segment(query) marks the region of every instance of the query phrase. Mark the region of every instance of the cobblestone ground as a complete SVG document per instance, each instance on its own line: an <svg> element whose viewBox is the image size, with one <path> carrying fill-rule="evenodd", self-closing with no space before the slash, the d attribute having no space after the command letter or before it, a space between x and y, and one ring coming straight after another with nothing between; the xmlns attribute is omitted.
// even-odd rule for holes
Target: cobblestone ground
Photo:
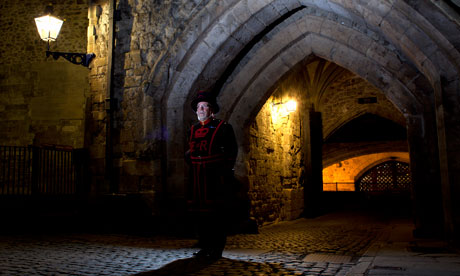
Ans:
<svg viewBox="0 0 460 276"><path fill-rule="evenodd" d="M229 237L223 258L214 262L198 261L191 256L197 250L193 247L195 240L161 236L147 237L143 236L86 234L34 235L5 235L0 237L0 275L257 275L345 275L375 239L379 238L385 227L385 223L354 215L341 214L313 219L301 219L261 228L258 234L240 234Z"/></svg>

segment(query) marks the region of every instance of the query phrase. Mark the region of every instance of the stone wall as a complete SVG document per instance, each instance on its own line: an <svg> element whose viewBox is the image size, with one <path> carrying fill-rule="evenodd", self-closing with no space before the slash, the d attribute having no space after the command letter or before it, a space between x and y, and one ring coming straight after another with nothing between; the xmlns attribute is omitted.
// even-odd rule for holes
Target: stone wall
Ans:
<svg viewBox="0 0 460 276"><path fill-rule="evenodd" d="M72 64L62 58L56 61L51 58L45 58L46 43L40 40L35 24L34 18L42 15L47 2L35 0L18 1L2 1L0 8L2 14L0 21L3 37L0 43L0 55L3 63L0 69L0 128L2 132L0 139L0 145L14 145L18 146L52 144L71 146L75 148L81 148L84 144L85 109L86 97L89 91L88 82L88 69L83 67ZM65 1L55 1L54 10L55 15L65 20L57 41L51 43L51 51L74 52L86 53L86 38L88 5L86 0L67 0Z"/></svg>
<svg viewBox="0 0 460 276"><path fill-rule="evenodd" d="M175 51L171 49L180 36L189 21L209 1L166 1L144 0L140 1L126 0L117 0L116 5L115 24L115 47L113 55L114 68L113 75L113 97L115 104L112 135L114 156L113 163L115 168L118 193L137 193L152 194L163 190L161 157L165 156L162 151L162 144L168 137L162 128L161 115L162 97L151 92L151 86L158 85L152 77L152 73L168 51L171 55ZM107 191L110 187L101 184L104 170L104 160L106 137L106 114L104 101L107 97L107 74L108 1L92 1L90 12L89 49L93 48L97 56L91 74L91 127L91 140L90 147L93 164L92 170L96 178L95 184L98 191Z"/></svg>
<svg viewBox="0 0 460 276"><path fill-rule="evenodd" d="M301 164L302 160L301 127L300 122L299 97L294 94L289 94L280 90L271 96L261 109L250 129L250 145L248 170L249 188L249 197L251 201L251 215L257 221L259 225L298 218L303 210L303 189L299 181L303 173ZM295 100L298 106L296 111L290 113L285 110L284 104L290 100Z"/></svg>
<svg viewBox="0 0 460 276"><path fill-rule="evenodd" d="M118 117L123 123L119 126L120 132L120 150L123 154L123 159L148 158L158 154L156 142L162 138L160 107L161 103L156 95L149 94L149 87L155 84L150 73L165 55L166 51L171 49L176 41L180 36L190 18L205 5L208 1L170 1L159 2L152 0L135 1L127 0L119 0L117 9L122 11L120 20L116 22L117 29L116 38L117 43L116 56L116 96L121 104Z"/></svg>
<svg viewBox="0 0 460 276"><path fill-rule="evenodd" d="M91 161L90 169L92 177L91 192L95 194L108 192L110 183L105 181L105 171L106 135L107 131L106 126L107 119L106 104L106 100L108 97L109 85L108 81L109 67L108 69L109 34L110 30L109 25L109 6L108 1L90 1L88 12L89 23L87 28L88 40L88 51L97 55L92 62L89 73L90 94L87 101L88 108L86 112L87 126L86 133L87 141L86 146L89 150Z"/></svg>

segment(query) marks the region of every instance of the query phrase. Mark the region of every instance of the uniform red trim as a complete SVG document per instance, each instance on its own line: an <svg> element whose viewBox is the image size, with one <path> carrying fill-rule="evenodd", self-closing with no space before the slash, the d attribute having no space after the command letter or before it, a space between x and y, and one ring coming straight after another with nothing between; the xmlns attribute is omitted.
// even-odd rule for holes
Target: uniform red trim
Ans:
<svg viewBox="0 0 460 276"><path fill-rule="evenodd" d="M192 125L191 130L191 132L189 142L191 142L193 138L194 130L194 125Z"/></svg>
<svg viewBox="0 0 460 276"><path fill-rule="evenodd" d="M209 151L208 153L210 156L211 152L212 146L215 136L218 131L220 127L223 123L225 121L221 120L223 121L220 121L216 129L213 133L209 147Z"/></svg>

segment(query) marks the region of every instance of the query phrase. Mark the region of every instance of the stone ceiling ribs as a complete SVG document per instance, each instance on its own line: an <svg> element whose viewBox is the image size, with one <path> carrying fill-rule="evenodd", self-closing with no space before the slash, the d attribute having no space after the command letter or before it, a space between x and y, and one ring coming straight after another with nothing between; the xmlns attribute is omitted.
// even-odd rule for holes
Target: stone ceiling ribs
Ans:
<svg viewBox="0 0 460 276"><path fill-rule="evenodd" d="M287 12L271 23L264 29L250 40L238 53L231 62L230 62L212 88L212 91L218 95L228 78L230 76L241 61L249 52L254 46L256 44L261 40L271 31L282 22L292 16L296 13L305 8L305 6L301 6Z"/></svg>

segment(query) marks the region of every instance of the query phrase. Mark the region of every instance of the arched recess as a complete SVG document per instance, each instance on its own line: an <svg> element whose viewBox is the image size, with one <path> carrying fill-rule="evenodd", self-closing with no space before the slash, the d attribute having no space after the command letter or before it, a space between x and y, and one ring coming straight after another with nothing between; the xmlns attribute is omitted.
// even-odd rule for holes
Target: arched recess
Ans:
<svg viewBox="0 0 460 276"><path fill-rule="evenodd" d="M346 125L354 120L366 115L373 115L393 122L396 124L399 124L399 122L395 122L392 119L394 118L388 118L385 113L382 112L378 109L371 112L358 110L357 112L352 112L349 117L343 118L338 118L334 124L331 126L329 131L325 131L324 134L324 141L327 143L330 137L339 130Z"/></svg>
<svg viewBox="0 0 460 276"><path fill-rule="evenodd" d="M351 158L374 153L395 152L407 152L408 148L408 145L406 141L401 141L383 142L377 141L379 142L370 142L353 144L341 145L340 144L335 148L329 148L329 150L323 150L323 166L324 168L338 162Z"/></svg>
<svg viewBox="0 0 460 276"><path fill-rule="evenodd" d="M353 112L347 119L346 123L333 131L324 139L322 164L324 168L336 163L347 159L374 153L395 152L409 152L407 141L406 128L390 118L383 117L370 112L359 114L361 116L353 116ZM373 128L378 126L378 130Z"/></svg>
<svg viewBox="0 0 460 276"><path fill-rule="evenodd" d="M381 152L377 153L373 153L361 155L354 157L343 159L323 167L323 191L355 191L355 184L358 178L359 178L367 171L371 168L383 162L395 160L401 162L410 163L409 155L408 152Z"/></svg>
<svg viewBox="0 0 460 276"><path fill-rule="evenodd" d="M180 191L184 173L183 150L188 106L187 102L195 87L219 79L231 62L237 59L237 66L229 73L225 83L220 90L219 99L223 107L221 115L234 124L240 148L236 171L239 176L245 176L245 127L253 118L269 95L274 84L279 78L297 63L310 55L314 55L335 63L355 73L382 91L405 115L408 121L417 120L423 129L424 112L432 112L431 105L434 94L436 100L437 124L444 125L444 95L457 95L459 54L447 39L422 16L403 1L344 2L340 1L268 1L231 1L210 9L208 14L217 14L202 32L186 32L174 47L174 54L169 64L158 64L155 73L151 74L152 80L161 79L166 91L157 95L163 100L162 124L167 132L165 155L168 172L168 184ZM306 8L299 9L258 40L242 57L237 57L249 42L279 18L291 11L301 6ZM439 137L440 150L447 151L447 134ZM431 87L419 86L418 79L428 79ZM449 162L446 158L441 160L441 166L447 169ZM440 86L442 74L449 85ZM447 176L444 186L451 185ZM151 93L155 95L155 86L151 86ZM451 113L456 109L451 106L447 106ZM456 97L453 102L459 102Z"/></svg>

